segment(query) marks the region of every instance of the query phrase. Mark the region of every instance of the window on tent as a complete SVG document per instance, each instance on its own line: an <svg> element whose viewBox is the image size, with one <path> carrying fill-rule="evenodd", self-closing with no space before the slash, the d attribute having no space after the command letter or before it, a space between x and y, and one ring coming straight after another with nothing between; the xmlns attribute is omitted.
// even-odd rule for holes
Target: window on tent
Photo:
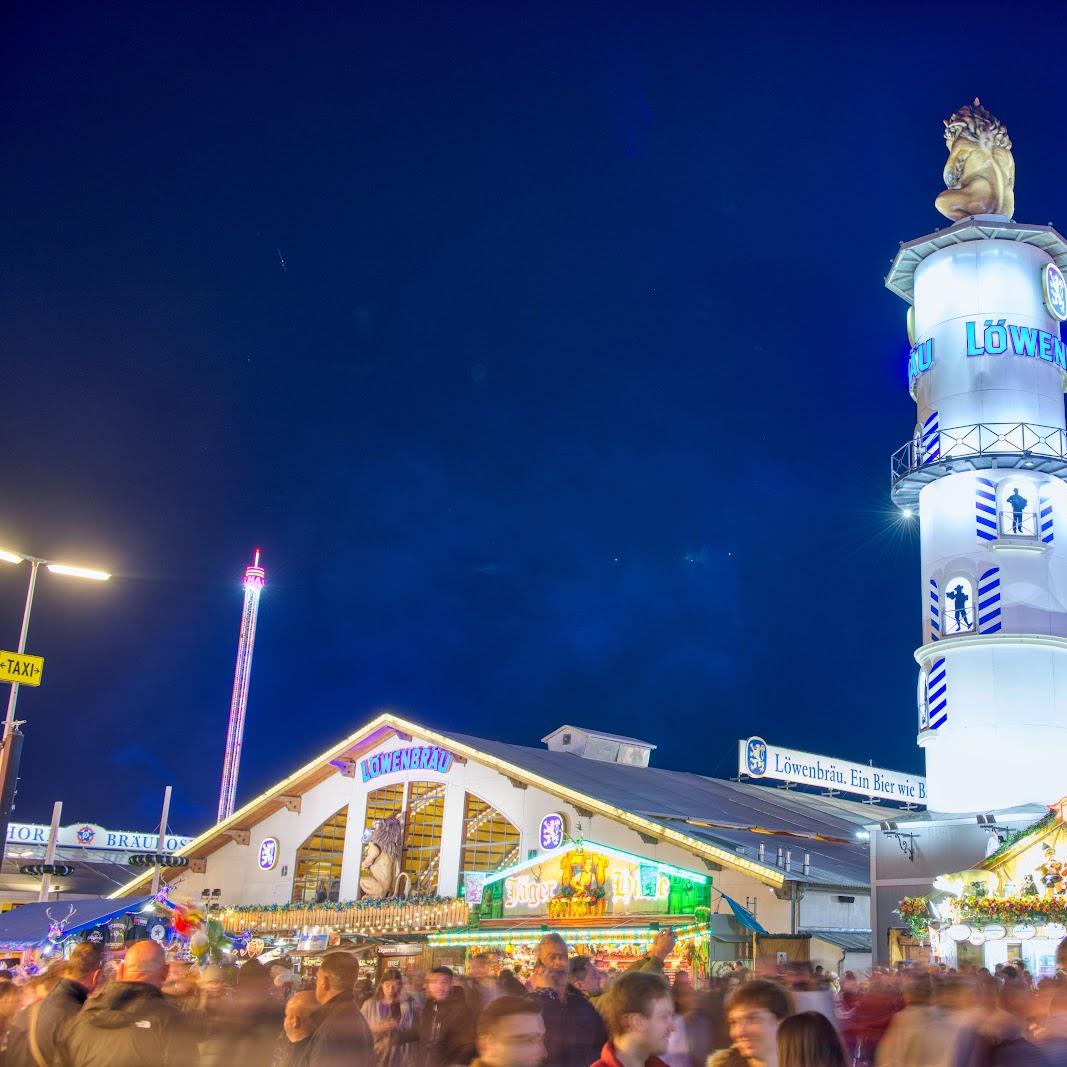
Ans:
<svg viewBox="0 0 1067 1067"><path fill-rule="evenodd" d="M492 872L508 867L520 859L520 836L518 828L498 810L475 795L467 793L465 799L461 871Z"/></svg>
<svg viewBox="0 0 1067 1067"><path fill-rule="evenodd" d="M300 846L296 854L291 902L339 901L341 870L349 807L345 806L320 825Z"/></svg>

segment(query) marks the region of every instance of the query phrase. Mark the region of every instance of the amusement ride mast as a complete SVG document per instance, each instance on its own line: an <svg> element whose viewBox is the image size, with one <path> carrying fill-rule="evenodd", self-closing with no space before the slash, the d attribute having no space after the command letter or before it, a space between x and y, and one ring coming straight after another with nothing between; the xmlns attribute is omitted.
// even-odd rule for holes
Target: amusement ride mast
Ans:
<svg viewBox="0 0 1067 1067"><path fill-rule="evenodd" d="M244 580L244 598L224 761L222 775L217 821L221 823L233 813L239 769L260 595L265 579L265 571L260 565L260 549L256 548L253 564L246 568Z"/></svg>

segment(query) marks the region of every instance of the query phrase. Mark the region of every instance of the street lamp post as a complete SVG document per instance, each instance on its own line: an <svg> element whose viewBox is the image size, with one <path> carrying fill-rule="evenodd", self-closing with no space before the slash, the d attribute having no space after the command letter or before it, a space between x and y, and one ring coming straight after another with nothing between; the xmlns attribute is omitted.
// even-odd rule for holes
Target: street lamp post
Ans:
<svg viewBox="0 0 1067 1067"><path fill-rule="evenodd" d="M24 737L15 718L19 687L17 682L12 681L0 749L0 867L5 854L8 829L16 791L22 744ZM100 581L108 580L111 576L106 572L70 565L0 549L0 560L10 563L30 562L31 568L17 651L21 656L25 649L39 566L43 565L52 573Z"/></svg>

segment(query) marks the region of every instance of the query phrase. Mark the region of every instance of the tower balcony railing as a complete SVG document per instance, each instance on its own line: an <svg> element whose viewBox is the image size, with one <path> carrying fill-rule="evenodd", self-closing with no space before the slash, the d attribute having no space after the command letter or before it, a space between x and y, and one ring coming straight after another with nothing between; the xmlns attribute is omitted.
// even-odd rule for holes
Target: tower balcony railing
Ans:
<svg viewBox="0 0 1067 1067"><path fill-rule="evenodd" d="M891 458L891 483L894 497L900 504L916 498L922 485L967 466L986 468L1001 466L1031 469L1067 479L1067 433L1064 428L1005 422L973 424L942 429L910 441L894 452Z"/></svg>
<svg viewBox="0 0 1067 1067"><path fill-rule="evenodd" d="M1039 526L1038 515L1036 511L1026 510L1017 511L1011 510L999 510L998 515L1000 536L1004 538L1037 539L1039 535Z"/></svg>

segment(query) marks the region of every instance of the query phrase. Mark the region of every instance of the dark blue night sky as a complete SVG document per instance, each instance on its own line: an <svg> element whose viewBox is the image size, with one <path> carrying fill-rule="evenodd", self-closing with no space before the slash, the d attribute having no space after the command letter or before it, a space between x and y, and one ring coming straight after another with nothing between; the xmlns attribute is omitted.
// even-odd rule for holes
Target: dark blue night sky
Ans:
<svg viewBox="0 0 1067 1067"><path fill-rule="evenodd" d="M950 35L929 7L773 5L252 5L27 5L10 14L0 46L0 109L5 141L0 274L0 360L5 376L2 545L114 570L106 587L42 575L28 650L46 656L45 685L19 696L27 734L16 820L46 822L53 799L64 799L67 818L146 828L156 816L163 784L175 785L174 828L196 833L215 812L245 567L256 544L267 568L239 796L247 799L387 705L439 727L531 744L564 721L636 735L658 744L655 765L733 774L737 738L756 732L780 744L917 772L914 647L921 641L917 535L898 522L888 496L889 454L911 435L915 409L906 392L904 305L881 285L896 245L946 223L933 209L945 156L941 119L979 94L1015 140L1017 217L1045 224L1066 204L1055 59L1008 62L984 31L1004 9L972 7ZM27 571L0 564L0 647L14 648ZM1018 9L1003 43L1047 40L1049 24Z"/></svg>

